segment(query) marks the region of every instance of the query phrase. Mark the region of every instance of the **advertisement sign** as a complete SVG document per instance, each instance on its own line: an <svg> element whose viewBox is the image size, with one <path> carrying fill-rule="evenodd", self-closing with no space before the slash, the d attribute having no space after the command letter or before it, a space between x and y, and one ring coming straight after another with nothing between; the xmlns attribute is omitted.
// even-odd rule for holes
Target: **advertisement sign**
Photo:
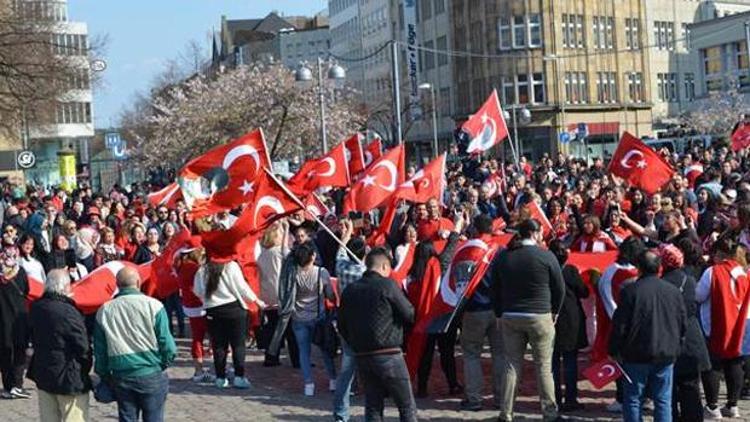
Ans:
<svg viewBox="0 0 750 422"><path fill-rule="evenodd" d="M417 24L417 0L404 0L404 20L407 51L407 74L409 82L409 101L410 115L412 120L420 120L422 117L422 110L420 104L421 99L419 89L419 77L418 79L419 65L418 37Z"/></svg>
<svg viewBox="0 0 750 422"><path fill-rule="evenodd" d="M58 155L61 186L65 191L70 192L75 189L77 185L76 178L76 160L74 152L60 152Z"/></svg>

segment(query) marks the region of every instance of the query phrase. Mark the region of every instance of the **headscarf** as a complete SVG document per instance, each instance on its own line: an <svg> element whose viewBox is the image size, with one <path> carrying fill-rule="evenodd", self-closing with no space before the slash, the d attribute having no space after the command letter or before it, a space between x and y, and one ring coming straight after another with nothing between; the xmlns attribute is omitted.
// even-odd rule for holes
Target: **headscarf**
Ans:
<svg viewBox="0 0 750 422"><path fill-rule="evenodd" d="M684 263L684 256L681 250L672 244L663 244L659 246L659 254L661 258L663 267L666 269L672 269L681 268Z"/></svg>
<svg viewBox="0 0 750 422"><path fill-rule="evenodd" d="M6 283L14 279L18 273L20 267L19 260L19 251L17 247L13 246L9 246L0 250L0 265L2 268L2 277L0 278L0 282Z"/></svg>

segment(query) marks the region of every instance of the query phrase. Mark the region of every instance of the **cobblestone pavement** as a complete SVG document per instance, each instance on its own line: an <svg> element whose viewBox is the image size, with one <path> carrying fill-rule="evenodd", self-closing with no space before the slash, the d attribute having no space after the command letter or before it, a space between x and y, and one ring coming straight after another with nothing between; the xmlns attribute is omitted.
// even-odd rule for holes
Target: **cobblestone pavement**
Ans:
<svg viewBox="0 0 750 422"><path fill-rule="evenodd" d="M324 391L327 384L320 359L315 370L319 393L313 398L305 398L302 393L302 381L300 373L287 365L288 361L282 357L283 366L274 368L262 368L262 353L254 350L248 354L247 373L254 386L248 390L218 390L212 386L195 384L189 379L192 374L189 352L189 342L178 339L179 353L175 366L169 369L170 385L166 414L166 421L224 422L229 421L332 421L331 408L332 394ZM461 397L448 397L447 388L436 357L431 380L431 399L418 400L419 419L431 421L494 421L498 413L494 410L475 412L461 412L457 410ZM612 389L595 392L587 382L579 382L581 400L586 406L586 410L570 415L573 421L612 421L621 420L619 416L606 413L605 406L614 396ZM519 397L516 406L516 421L540 420L534 372L530 364L525 368ZM27 380L27 386L32 392L32 400L10 400L0 401L0 422L31 421L38 420L38 411L33 383ZM96 403L92 397L91 421L117 420L116 406ZM352 399L353 421L363 420L363 397L359 395ZM387 420L397 420L397 414L392 407L386 412ZM742 403L743 414L750 414L750 408L747 403ZM485 406L491 407L491 396L486 396ZM457 361L460 370L460 357Z"/></svg>

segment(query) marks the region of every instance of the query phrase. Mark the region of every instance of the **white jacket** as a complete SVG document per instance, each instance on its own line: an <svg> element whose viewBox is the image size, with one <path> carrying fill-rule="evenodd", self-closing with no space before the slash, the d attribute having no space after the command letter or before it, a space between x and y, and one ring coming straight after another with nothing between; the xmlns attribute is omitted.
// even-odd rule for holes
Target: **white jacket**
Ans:
<svg viewBox="0 0 750 422"><path fill-rule="evenodd" d="M224 266L217 289L213 293L210 297L206 297L207 269L205 265L198 270L195 276L193 290L196 296L201 299L204 305L204 309L208 309L234 302L239 301L242 307L247 309L246 301L253 302L259 301L256 294L252 291L246 281L239 265L234 261L230 261Z"/></svg>

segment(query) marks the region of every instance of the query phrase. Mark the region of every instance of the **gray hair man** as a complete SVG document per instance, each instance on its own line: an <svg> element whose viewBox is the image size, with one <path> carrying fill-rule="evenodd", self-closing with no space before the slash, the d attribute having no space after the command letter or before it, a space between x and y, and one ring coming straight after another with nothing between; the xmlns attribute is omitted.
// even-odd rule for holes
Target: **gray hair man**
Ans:
<svg viewBox="0 0 750 422"><path fill-rule="evenodd" d="M89 350L89 343L83 316L76 308L71 298L70 278L66 269L51 270L48 275L43 296L32 304L30 315L30 323L33 335L35 352L29 371L29 377L36 382L39 392L38 398L40 413L40 420L71 421L88 421L90 380L88 374L91 368L91 356Z"/></svg>
<svg viewBox="0 0 750 422"><path fill-rule="evenodd" d="M118 412L120 421L138 420L139 414L143 414L143 421L162 421L168 389L168 380L165 371L176 355L176 345L169 330L167 314L161 302L142 294L139 289L142 280L136 268L127 266L121 269L116 276L119 293L112 300L101 307L97 314L94 336L95 372L104 380L110 383L114 389L118 405Z"/></svg>

